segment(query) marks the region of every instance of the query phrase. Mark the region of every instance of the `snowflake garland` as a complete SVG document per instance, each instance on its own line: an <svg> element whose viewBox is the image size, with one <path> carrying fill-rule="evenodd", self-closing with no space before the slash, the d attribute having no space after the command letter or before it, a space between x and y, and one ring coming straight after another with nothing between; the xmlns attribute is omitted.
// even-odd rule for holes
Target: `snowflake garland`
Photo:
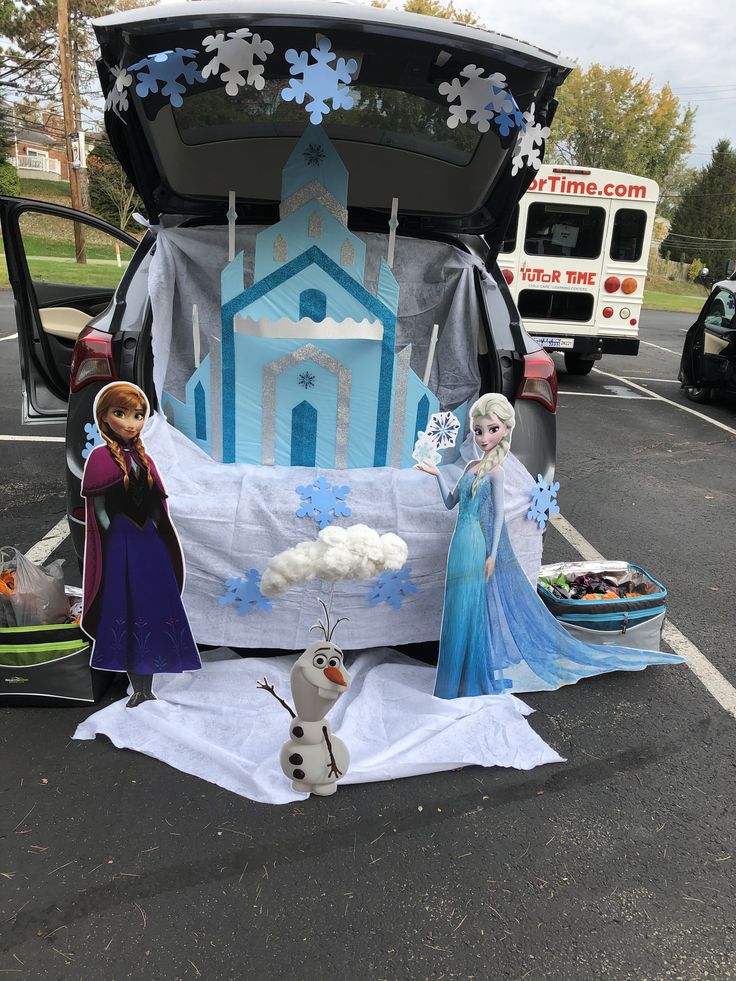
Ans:
<svg viewBox="0 0 736 981"><path fill-rule="evenodd" d="M308 390L315 387L315 375L308 371L304 371L299 374L298 385Z"/></svg>
<svg viewBox="0 0 736 981"><path fill-rule="evenodd" d="M460 427L460 422L453 412L448 411L431 414L425 433L438 450L454 447Z"/></svg>
<svg viewBox="0 0 736 981"><path fill-rule="evenodd" d="M345 499L350 492L350 487L333 485L322 475L311 485L297 487L296 491L302 499L299 507L296 512L297 517L310 517L314 519L322 530L336 518L342 516L348 516L352 513L350 507L345 503Z"/></svg>
<svg viewBox="0 0 736 981"><path fill-rule="evenodd" d="M86 439L86 444L82 451L82 456L86 461L93 449L105 443L105 441L101 435L95 422L84 424L84 431Z"/></svg>
<svg viewBox="0 0 736 981"><path fill-rule="evenodd" d="M330 112L328 100L332 102L332 110L341 108L350 109L353 105L353 99L349 89L349 84L358 67L356 59L339 58L331 49L331 41L325 37L321 37L317 46L309 52L290 49L285 52L285 59L291 66L289 71L292 76L302 75L301 79L294 77L289 80L289 86L281 90L281 98L287 102L295 101L302 106L308 96L311 100L304 105L312 124L320 125L324 116ZM310 54L314 61L310 63Z"/></svg>
<svg viewBox="0 0 736 981"><path fill-rule="evenodd" d="M412 458L419 463L427 463L431 465L435 465L441 461L441 455L437 450L435 442L427 433L419 430L412 455Z"/></svg>
<svg viewBox="0 0 736 981"><path fill-rule="evenodd" d="M457 105L450 105L447 126L453 129L461 123L469 122L477 127L480 133L485 133L490 129L491 121L497 127L501 136L508 136L512 129L523 126L524 122L521 112L507 85L506 77L499 73L493 73L484 78L484 69L472 64L462 69L457 77L450 82L441 82L438 89L440 95L444 95L450 104L458 100Z"/></svg>
<svg viewBox="0 0 736 981"><path fill-rule="evenodd" d="M183 105L182 94L196 82L202 82L203 78L198 68L196 58L199 52L195 49L176 48L151 55L130 66L129 71L136 74L137 83L135 92L141 99L151 93L158 93L169 98L171 106L178 108Z"/></svg>
<svg viewBox="0 0 736 981"><path fill-rule="evenodd" d="M404 599L419 592L418 587L410 580L411 566L407 566L397 571L388 570L383 572L371 587L368 595L370 607L374 607L385 601L395 609L402 609Z"/></svg>
<svg viewBox="0 0 736 981"><path fill-rule="evenodd" d="M545 527L549 518L561 512L557 503L556 496L560 486L559 482L547 483L539 473L536 484L532 492L531 506L527 514L527 518L536 522L542 531Z"/></svg>
<svg viewBox="0 0 736 981"><path fill-rule="evenodd" d="M129 107L128 88L131 84L133 80L133 76L126 69L121 66L115 66L110 69L110 73L114 80L105 100L104 111L112 111L122 120L121 113L127 111Z"/></svg>
<svg viewBox="0 0 736 981"><path fill-rule="evenodd" d="M255 569L251 569L244 572L244 577L226 579L225 584L226 593L218 600L221 605L234 604L240 614L247 614L259 610L270 612L272 608L271 601L263 595L260 588L261 574Z"/></svg>
<svg viewBox="0 0 736 981"><path fill-rule="evenodd" d="M227 33L227 39L222 31L202 39L203 50L209 53L216 52L214 57L202 68L202 78L219 75L222 81L226 83L225 90L229 96L236 96L240 89L248 85L252 86L257 90L262 90L265 85L263 64L256 64L256 58L263 63L274 50L272 42L252 33L247 27Z"/></svg>
<svg viewBox="0 0 736 981"><path fill-rule="evenodd" d="M512 159L512 175L516 175L524 165L531 167L538 171L541 165L541 153L544 142L550 135L550 128L535 121L535 103L531 103L529 110L523 113L524 121L523 128L519 131Z"/></svg>

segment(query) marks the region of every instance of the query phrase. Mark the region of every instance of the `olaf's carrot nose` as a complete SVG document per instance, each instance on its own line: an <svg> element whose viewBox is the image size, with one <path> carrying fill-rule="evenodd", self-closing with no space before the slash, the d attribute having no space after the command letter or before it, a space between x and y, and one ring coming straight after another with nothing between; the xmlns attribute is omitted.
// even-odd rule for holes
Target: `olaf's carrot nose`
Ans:
<svg viewBox="0 0 736 981"><path fill-rule="evenodd" d="M347 687L346 681L340 670L336 667L331 667L331 666L324 669L324 673L327 678L334 683L342 686Z"/></svg>

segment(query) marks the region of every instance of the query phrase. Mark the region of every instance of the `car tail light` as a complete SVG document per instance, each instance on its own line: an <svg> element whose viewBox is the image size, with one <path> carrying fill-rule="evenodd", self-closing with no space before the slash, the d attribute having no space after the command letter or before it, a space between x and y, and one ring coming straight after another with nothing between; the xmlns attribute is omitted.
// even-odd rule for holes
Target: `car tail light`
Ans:
<svg viewBox="0 0 736 981"><path fill-rule="evenodd" d="M501 271L503 276L508 285L513 284L514 276L513 272L509 269L502 269Z"/></svg>
<svg viewBox="0 0 736 981"><path fill-rule="evenodd" d="M602 310L602 314L604 318L608 319L612 317L614 312L613 307L607 306Z"/></svg>
<svg viewBox="0 0 736 981"><path fill-rule="evenodd" d="M635 292L637 288L637 280L632 277L627 277L622 281L621 286L622 292L625 294L630 294Z"/></svg>
<svg viewBox="0 0 736 981"><path fill-rule="evenodd" d="M555 366L551 357L545 351L539 351L524 356L524 366L523 377L516 398L526 398L538 401L551 411L556 411L557 397L557 379Z"/></svg>
<svg viewBox="0 0 736 981"><path fill-rule="evenodd" d="M105 332L99 331L92 327L86 327L79 334L73 353L70 371L70 389L74 394L87 384L96 381L109 381L116 379L116 373L112 355L112 336Z"/></svg>
<svg viewBox="0 0 736 981"><path fill-rule="evenodd" d="M604 289L609 293L613 293L620 289L621 283L618 277L614 276L609 276L604 282Z"/></svg>

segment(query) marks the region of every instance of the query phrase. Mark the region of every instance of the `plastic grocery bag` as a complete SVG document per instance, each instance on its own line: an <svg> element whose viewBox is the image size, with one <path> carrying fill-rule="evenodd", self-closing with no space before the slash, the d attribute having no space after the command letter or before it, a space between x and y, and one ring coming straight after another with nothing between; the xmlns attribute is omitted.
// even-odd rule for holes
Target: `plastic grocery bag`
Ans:
<svg viewBox="0 0 736 981"><path fill-rule="evenodd" d="M62 568L64 560L59 558L44 568L35 564L17 549L10 547L0 548L0 623L0 627L31 626L62 623L68 614L68 603L65 592Z"/></svg>

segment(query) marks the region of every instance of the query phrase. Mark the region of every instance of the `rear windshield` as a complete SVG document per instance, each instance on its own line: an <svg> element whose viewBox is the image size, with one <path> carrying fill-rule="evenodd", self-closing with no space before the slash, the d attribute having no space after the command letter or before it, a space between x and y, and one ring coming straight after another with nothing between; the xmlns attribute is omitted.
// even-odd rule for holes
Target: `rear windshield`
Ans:
<svg viewBox="0 0 736 981"><path fill-rule="evenodd" d="M647 217L643 210L622 208L615 213L610 251L610 258L615 261L637 261L641 258L646 227Z"/></svg>
<svg viewBox="0 0 736 981"><path fill-rule="evenodd" d="M606 214L604 208L562 204L534 203L529 207L525 234L524 249L527 254L536 255L594 259L601 254Z"/></svg>
<svg viewBox="0 0 736 981"><path fill-rule="evenodd" d="M462 166L471 160L480 139L477 128L460 126L452 130L447 125L447 108L416 94L358 84L351 86L354 104L350 110L338 109L330 112L323 125L329 136L394 147L428 155ZM279 97L288 79L269 79L261 92L247 86L235 96L229 96L223 87L192 93L173 114L183 144L194 145L233 140L293 135L294 123L303 128L305 115L303 107L294 102L286 102Z"/></svg>

